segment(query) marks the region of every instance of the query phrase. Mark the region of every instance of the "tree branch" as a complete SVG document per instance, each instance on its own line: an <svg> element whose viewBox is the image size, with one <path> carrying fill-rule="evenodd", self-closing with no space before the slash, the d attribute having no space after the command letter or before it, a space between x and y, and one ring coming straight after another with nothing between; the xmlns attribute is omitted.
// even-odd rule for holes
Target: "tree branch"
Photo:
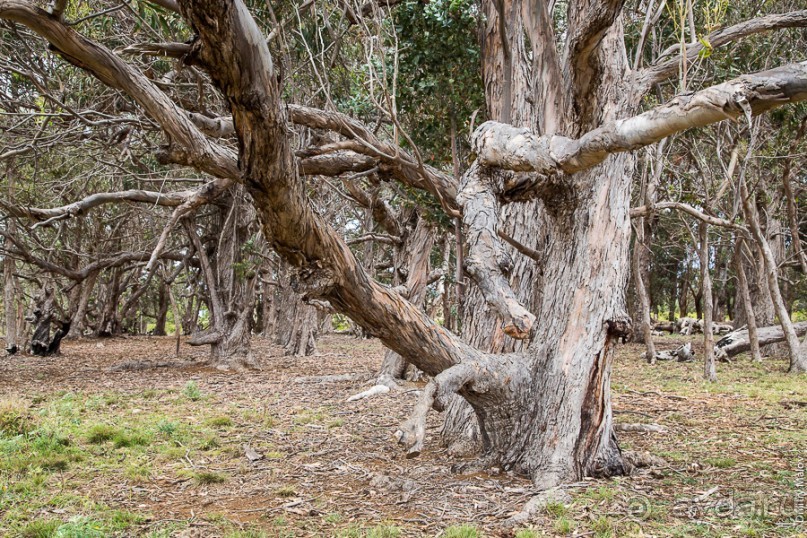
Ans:
<svg viewBox="0 0 807 538"><path fill-rule="evenodd" d="M774 14L742 22L732 26L712 32L699 41L687 44L685 53L687 61L694 61L705 49L704 42L712 49L714 49L752 35L785 28L807 27L807 9L783 14ZM655 64L639 71L637 78L642 88L641 93L645 92L649 87L676 74L681 62L680 44L676 44L663 52ZM672 59L665 60L663 59L675 55Z"/></svg>
<svg viewBox="0 0 807 538"><path fill-rule="evenodd" d="M349 315L388 346L426 372L435 375L455 364L482 354L426 317L422 311L401 297L371 280L343 240L312 208L305 192L305 185L295 174L286 121L287 108L280 101L281 94L272 59L260 30L241 0L181 0L182 12L199 36L188 61L203 65L229 101L240 144L240 165L245 184L254 201L265 235L279 254L293 266L298 268L297 290L310 297L326 300L338 311Z"/></svg>
<svg viewBox="0 0 807 538"><path fill-rule="evenodd" d="M630 209L630 217L633 218L651 216L654 211L665 209L673 209L684 212L701 221L711 225L728 228L740 231L747 234L748 230L745 226L720 218L709 215L688 204L677 202L661 202L648 206L642 206Z"/></svg>
<svg viewBox="0 0 807 538"><path fill-rule="evenodd" d="M733 120L744 113L743 107L748 106L755 115L782 105L807 100L807 61L754 74L744 75L735 79L692 94L678 96L668 103L634 117L607 123L576 140L556 135L535 136L530 130L488 121L481 125L473 135L472 144L480 165L547 175L577 172L600 164L609 154L633 150L649 145L675 133L729 119Z"/></svg>

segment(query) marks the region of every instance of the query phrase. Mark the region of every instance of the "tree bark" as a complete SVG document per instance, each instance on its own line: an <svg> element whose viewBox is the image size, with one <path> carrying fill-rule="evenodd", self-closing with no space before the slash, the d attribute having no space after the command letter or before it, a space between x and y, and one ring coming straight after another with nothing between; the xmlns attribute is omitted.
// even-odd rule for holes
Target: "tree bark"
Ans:
<svg viewBox="0 0 807 538"><path fill-rule="evenodd" d="M72 318L70 331L65 338L81 338L84 334L86 327L86 316L90 298L94 289L99 272L93 272L85 280L80 283L81 291L78 301L78 305Z"/></svg>
<svg viewBox="0 0 807 538"><path fill-rule="evenodd" d="M738 294L740 298L745 315L749 347L751 352L753 362L761 362L762 359L755 315L744 264L744 240L740 237L738 237L735 244L735 268L738 280Z"/></svg>
<svg viewBox="0 0 807 538"><path fill-rule="evenodd" d="M711 278L709 269L710 261L710 254L708 236L708 225L701 221L698 226L699 238L700 245L699 250L699 258L701 269L701 276L703 295L703 309L704 359L704 379L715 383L717 379L714 350L713 319L713 298Z"/></svg>
<svg viewBox="0 0 807 538"><path fill-rule="evenodd" d="M751 229L752 235L762 256L768 288L782 328L788 348L790 359L789 371L795 373L807 371L807 353L802 350L794 328L780 291L778 279L778 270L772 249L760 226L760 222L745 182L744 174L745 170L745 165L740 174L740 193L745 218Z"/></svg>

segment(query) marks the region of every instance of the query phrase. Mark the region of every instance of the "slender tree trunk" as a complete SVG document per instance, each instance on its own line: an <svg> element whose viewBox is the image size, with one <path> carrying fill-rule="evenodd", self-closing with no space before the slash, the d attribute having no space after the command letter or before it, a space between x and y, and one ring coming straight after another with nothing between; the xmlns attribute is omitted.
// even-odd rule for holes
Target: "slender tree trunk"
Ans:
<svg viewBox="0 0 807 538"><path fill-rule="evenodd" d="M753 362L761 362L762 358L757 331L756 319L753 308L753 304L750 293L745 269L745 265L743 262L744 240L738 236L735 246L735 268L738 280L738 294L741 298L742 307L744 309L750 347Z"/></svg>
<svg viewBox="0 0 807 538"><path fill-rule="evenodd" d="M652 214L646 217L641 217L636 224L636 238L633 256L633 269L635 288L640 310L640 328L642 335L642 339L646 347L646 355L651 365L656 363L656 352L652 336L652 324L650 314L651 304L646 285L649 280L650 254L650 246L652 238L652 227L650 223L653 218ZM664 140L656 146L656 160L654 169L651 174L647 174L647 166L643 175L643 182L641 195L644 205L652 208L656 200L656 186L661 176L663 168L663 155L665 144Z"/></svg>
<svg viewBox="0 0 807 538"><path fill-rule="evenodd" d="M159 336L166 336L166 324L168 311L170 302L168 284L162 282L159 288L157 305L156 320L154 331L154 335Z"/></svg>
<svg viewBox="0 0 807 538"><path fill-rule="evenodd" d="M802 352L799 341L781 295L778 280L778 271L773 252L761 228L760 223L745 182L743 169L740 179L740 192L745 218L751 229L753 237L761 254L769 291L781 325L786 338L790 359L789 372L802 372L807 371L807 354Z"/></svg>
<svg viewBox="0 0 807 538"><path fill-rule="evenodd" d="M786 200L787 214L793 252L799 262L802 273L807 275L807 258L802 248L799 230L797 207L791 181L792 171L792 164L793 158L789 157L784 159L782 179L784 195ZM807 116L803 116L796 134L789 145L788 155L791 156L798 152L798 144L804 136L807 129Z"/></svg>
<svg viewBox="0 0 807 538"><path fill-rule="evenodd" d="M96 330L96 336L101 336L105 337L112 336L118 332L117 306L121 291L121 272L119 268L113 268L108 281L104 287L101 315Z"/></svg>
<svg viewBox="0 0 807 538"><path fill-rule="evenodd" d="M703 319L704 323L703 327L704 339L704 379L713 382L717 381L714 350L713 319L713 298L711 278L709 268L710 260L709 254L708 225L704 222L699 222L698 228L700 245L699 252L699 258L701 269L701 278L704 302L703 307Z"/></svg>

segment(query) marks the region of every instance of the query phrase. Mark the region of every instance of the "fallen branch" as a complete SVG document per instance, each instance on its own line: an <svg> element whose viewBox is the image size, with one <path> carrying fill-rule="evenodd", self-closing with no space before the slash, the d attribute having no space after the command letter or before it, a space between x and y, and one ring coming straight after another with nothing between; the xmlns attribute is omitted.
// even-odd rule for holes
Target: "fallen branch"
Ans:
<svg viewBox="0 0 807 538"><path fill-rule="evenodd" d="M730 333L719 340L715 343L715 353L717 358L722 359L729 358L739 354L750 350L750 342L747 327ZM784 333L780 325L757 328L758 339L760 347L784 341L785 337ZM794 323L794 328L798 336L802 336L807 333L807 322Z"/></svg>

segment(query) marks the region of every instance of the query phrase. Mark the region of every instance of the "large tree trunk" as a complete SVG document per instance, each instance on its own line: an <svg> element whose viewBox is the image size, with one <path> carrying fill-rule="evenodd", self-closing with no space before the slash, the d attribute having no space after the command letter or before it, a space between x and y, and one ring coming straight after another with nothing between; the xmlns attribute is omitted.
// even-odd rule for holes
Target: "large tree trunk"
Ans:
<svg viewBox="0 0 807 538"><path fill-rule="evenodd" d="M486 457L504 467L526 473L541 487L550 487L573 476L619 474L626 470L613 432L609 393L610 370L614 347L619 338L608 331L627 319L624 293L627 277L630 222L619 215L621 208L629 208L634 157L623 155L608 158L602 165L576 175L574 194L560 190L549 206L538 200L505 206L502 213L504 233L533 252L543 254L544 264L506 246L512 265L508 281L519 304L542 321L528 340L513 340L505 334L499 313L486 302L476 286L469 292L464 306L463 335L474 346L495 353L515 351L527 354L528 381L497 402L488 396L480 401L454 399L447 412L443 432L450 449L462 453L481 445ZM508 66L506 44L515 62L522 58L524 32L518 29L522 15L520 2L503 2L507 24L502 25L498 12L489 1L484 65L487 90L494 89L493 79L509 79L513 92L509 93L505 84L502 94L487 92L489 117L551 133L563 127L565 109L536 99L545 109L534 109L525 99L536 91L552 92L553 79L538 85L542 70L531 73L537 80L523 82L524 65ZM621 28L616 27L602 40L599 53L612 59L598 80L598 93L589 97L588 114L565 126L570 136L604 120L594 102L614 102L620 93L621 65ZM552 55L554 36L532 34L533 55ZM523 24L535 24L548 14L539 6ZM634 105L610 108L609 114L630 114ZM470 416L465 400L470 402L477 418ZM554 70L551 57L541 69ZM498 33L504 30L508 37L503 41ZM529 387L542 387L537 393Z"/></svg>
<svg viewBox="0 0 807 538"><path fill-rule="evenodd" d="M90 298L95 287L95 284L98 276L98 272L94 270L86 279L80 283L81 290L79 295L78 302L75 312L72 317L71 326L70 331L65 338L81 338L84 334L86 327L86 316Z"/></svg>
<svg viewBox="0 0 807 538"><path fill-rule="evenodd" d="M241 186L230 190L227 204L220 208L216 223L218 235L215 239L215 246L209 251L206 245L202 243L195 229L187 222L186 229L199 258L203 278L207 287L209 307L211 318L209 327L204 331L194 334L188 344L193 345L210 345L212 366L224 370L240 370L257 366L250 351L251 322L257 271L256 262L245 255L242 247L252 235L251 227L255 217L254 208L243 200L245 194Z"/></svg>

